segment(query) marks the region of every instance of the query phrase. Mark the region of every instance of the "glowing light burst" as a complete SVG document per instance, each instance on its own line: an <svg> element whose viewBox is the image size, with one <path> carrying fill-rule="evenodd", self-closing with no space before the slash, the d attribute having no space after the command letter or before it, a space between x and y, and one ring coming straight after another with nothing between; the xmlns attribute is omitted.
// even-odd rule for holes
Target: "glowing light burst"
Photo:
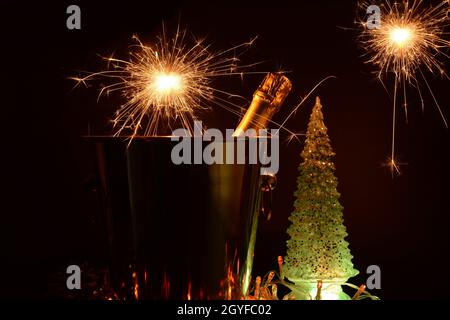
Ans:
<svg viewBox="0 0 450 320"><path fill-rule="evenodd" d="M407 87L417 88L423 109L424 101L422 93L421 84L425 85L435 104L446 127L448 127L447 121L437 100L424 74L424 70L448 78L445 69L445 63L449 56L446 52L450 46L450 42L446 38L448 34L445 29L450 26L448 14L449 10L449 2L446 0L434 6L421 0L406 0L394 3L387 0L380 7L380 27L371 29L367 25L367 16L360 23L361 27L360 44L366 51L365 56L367 62L377 67L376 75L382 82L391 73L394 77L394 84L391 157L388 161L392 171L400 172L399 167L400 163L396 162L395 151L396 107L400 90L402 97L404 110L407 119ZM359 3L362 10L366 11L370 3L364 1Z"/></svg>
<svg viewBox="0 0 450 320"><path fill-rule="evenodd" d="M163 25L163 31L156 44L152 45L145 45L135 35L133 38L137 44L131 46L128 60L123 60L112 57L103 57L108 63L108 70L94 73L89 73L84 77L73 77L77 82L85 84L90 80L106 80L108 84L102 87L99 96L108 95L113 92L120 92L125 101L116 112L112 123L116 129L115 136L126 135L133 137L138 135L149 136L158 135L170 131L174 125L178 123L184 128L192 131L192 125L199 111L209 109L214 105L218 105L237 114L236 108L241 108L229 99L236 96L213 87L212 82L215 77L234 75L243 75L245 70L257 64L238 66L239 56L251 45L255 39L228 49L224 51L212 52L209 45L205 44L203 40L196 40L188 41L185 30L178 29L172 38L168 38Z"/></svg>
<svg viewBox="0 0 450 320"><path fill-rule="evenodd" d="M389 33L391 42L398 48L403 49L406 45L410 45L414 43L415 30L413 28L407 27L396 27L389 31Z"/></svg>
<svg viewBox="0 0 450 320"><path fill-rule="evenodd" d="M150 91L155 92L160 95L169 97L173 95L183 94L183 84L182 77L178 74L173 74L164 73L160 74L157 74L151 84L149 88Z"/></svg>

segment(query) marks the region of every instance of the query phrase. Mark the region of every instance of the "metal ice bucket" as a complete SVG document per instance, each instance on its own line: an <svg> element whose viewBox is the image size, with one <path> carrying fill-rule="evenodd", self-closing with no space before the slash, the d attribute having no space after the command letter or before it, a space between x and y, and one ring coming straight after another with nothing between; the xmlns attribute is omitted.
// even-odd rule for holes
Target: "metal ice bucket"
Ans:
<svg viewBox="0 0 450 320"><path fill-rule="evenodd" d="M256 227L258 219L261 193L260 164L212 164L174 164L171 159L171 150L178 142L168 137L134 138L131 142L122 138L100 137L90 137L96 148L98 172L111 254L110 276L113 288L122 297L133 296L140 299L236 299L247 293L252 264Z"/></svg>

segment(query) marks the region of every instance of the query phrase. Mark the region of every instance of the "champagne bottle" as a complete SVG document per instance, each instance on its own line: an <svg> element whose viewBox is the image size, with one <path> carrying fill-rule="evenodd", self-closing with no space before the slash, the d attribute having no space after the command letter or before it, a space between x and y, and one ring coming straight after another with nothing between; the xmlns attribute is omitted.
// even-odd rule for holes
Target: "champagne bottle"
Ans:
<svg viewBox="0 0 450 320"><path fill-rule="evenodd" d="M267 125L273 116L280 108L292 88L292 85L289 79L280 73L268 73L254 94L253 99L246 113L235 131L234 136L240 136L244 135L246 130L251 129L255 129L257 135L259 130L267 127Z"/></svg>

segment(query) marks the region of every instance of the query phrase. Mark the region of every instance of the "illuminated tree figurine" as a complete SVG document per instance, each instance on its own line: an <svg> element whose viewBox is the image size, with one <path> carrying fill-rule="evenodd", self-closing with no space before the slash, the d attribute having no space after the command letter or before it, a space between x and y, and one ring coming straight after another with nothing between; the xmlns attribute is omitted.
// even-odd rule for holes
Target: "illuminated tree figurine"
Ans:
<svg viewBox="0 0 450 320"><path fill-rule="evenodd" d="M338 200L340 195L337 190L337 179L334 174L335 167L332 159L335 154L332 150L326 128L323 121L320 99L316 97L316 103L313 109L308 126L304 150L301 154L303 161L299 167L299 175L297 181L297 190L294 194L296 198L294 205L294 209L289 218L291 224L287 231L290 238L287 242L287 254L283 268L283 275L289 280L295 283L292 294L294 294L296 299L351 299L342 290L341 285L359 272L354 269L351 259L353 258L348 247L348 242L344 240L347 235L345 226L343 224L343 209Z"/></svg>

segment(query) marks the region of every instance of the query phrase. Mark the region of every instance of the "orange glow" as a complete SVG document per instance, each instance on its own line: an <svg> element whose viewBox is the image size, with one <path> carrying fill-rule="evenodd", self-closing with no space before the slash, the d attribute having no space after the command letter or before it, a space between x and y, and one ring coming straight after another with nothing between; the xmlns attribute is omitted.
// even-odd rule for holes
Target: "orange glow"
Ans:
<svg viewBox="0 0 450 320"><path fill-rule="evenodd" d="M165 299L168 299L170 295L170 282L167 276L166 272L164 272L163 277L162 294Z"/></svg>
<svg viewBox="0 0 450 320"><path fill-rule="evenodd" d="M132 273L133 285L133 294L136 300L139 300L139 286L136 272L134 272Z"/></svg>
<svg viewBox="0 0 450 320"><path fill-rule="evenodd" d="M191 300L191 294L192 284L190 280L189 281L188 285L187 300Z"/></svg>

